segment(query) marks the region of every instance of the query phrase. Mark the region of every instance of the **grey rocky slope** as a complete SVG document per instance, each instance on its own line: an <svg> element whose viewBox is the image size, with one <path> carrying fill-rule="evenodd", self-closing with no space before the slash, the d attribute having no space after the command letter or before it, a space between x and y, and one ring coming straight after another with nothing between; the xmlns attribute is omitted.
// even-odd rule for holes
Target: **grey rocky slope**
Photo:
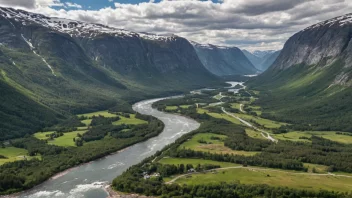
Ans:
<svg viewBox="0 0 352 198"><path fill-rule="evenodd" d="M352 113L352 23L352 14L348 14L328 20L309 27L295 34L286 42L282 51L272 66L262 74L256 78L249 81L246 85L262 92L262 96L258 103L262 104L264 109L271 109L272 112L264 112L262 115L273 116L277 119L285 120L296 123L302 126L299 130L306 129L321 130L352 131L351 123Z"/></svg>
<svg viewBox="0 0 352 198"><path fill-rule="evenodd" d="M227 47L219 46L208 44L200 44L192 41L192 43L197 53L199 58L203 64L208 70L214 74L219 76L234 75L241 75L254 74L258 72L258 71L253 65L246 57L240 49L236 47Z"/></svg>
<svg viewBox="0 0 352 198"><path fill-rule="evenodd" d="M334 84L351 85L351 74L350 70L352 66L352 13L328 20L322 22L309 27L297 33L286 42L283 50L272 67L273 70L285 70L296 65L316 65L322 68L331 65L339 60L342 67L338 72L334 81Z"/></svg>

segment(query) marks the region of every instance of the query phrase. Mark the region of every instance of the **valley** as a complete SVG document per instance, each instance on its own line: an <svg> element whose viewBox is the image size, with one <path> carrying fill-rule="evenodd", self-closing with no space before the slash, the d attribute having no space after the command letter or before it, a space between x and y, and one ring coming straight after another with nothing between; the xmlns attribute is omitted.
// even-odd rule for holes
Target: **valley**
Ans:
<svg viewBox="0 0 352 198"><path fill-rule="evenodd" d="M140 3L120 3L108 1L112 5L99 9L60 0L44 5L42 1L34 0L30 8L16 2L7 7L0 2L0 197L42 198L119 197L139 196L187 198L261 197L284 198L316 197L323 198L349 198L352 194L352 13L329 19L319 17L319 13L307 18L305 13L292 14L307 2L291 3L274 1L264 7L260 1L242 1L230 6L228 1L152 1ZM209 12L198 12L195 6L204 6ZM156 7L163 4L163 8L155 12ZM227 16L229 10L237 15ZM337 15L327 11L329 17ZM103 15L93 14L104 10ZM116 10L127 10L117 14Z"/></svg>
<svg viewBox="0 0 352 198"><path fill-rule="evenodd" d="M308 195L312 196L323 191L324 196L343 196L345 192L350 192L352 180L351 170L348 166L350 159L338 159L339 163L346 163L342 169L335 170L337 163L324 161L324 159L340 156L323 150L330 148L340 148L340 154L348 158L352 143L351 139L342 137L349 137L347 132L301 131L291 131L291 124L284 123L262 118L256 112L261 111L261 107L253 104L261 93L246 88L235 83L231 83L233 87L222 89L205 89L200 92L192 92L180 98L158 101L152 105L158 110L190 117L201 123L200 129L184 136L174 143L164 149L153 157L131 168L113 181L113 186L116 190L129 193L138 191L128 186L135 185L140 186L140 194L159 196L176 196L181 189L186 190L188 186L200 188L212 186L222 189L231 185L240 196L242 192L235 189L241 189L247 185L252 185L253 189L258 189L265 185L267 190L280 196L281 188L288 188L290 192L302 196ZM143 178L142 172L146 172L150 175L156 174L161 176ZM266 196L255 191L247 191L252 196ZM158 194L158 187L165 190L162 194ZM324 152L318 158L314 152ZM234 91L233 86L241 87ZM197 192L189 192L188 196ZM217 104L216 100L222 102Z"/></svg>

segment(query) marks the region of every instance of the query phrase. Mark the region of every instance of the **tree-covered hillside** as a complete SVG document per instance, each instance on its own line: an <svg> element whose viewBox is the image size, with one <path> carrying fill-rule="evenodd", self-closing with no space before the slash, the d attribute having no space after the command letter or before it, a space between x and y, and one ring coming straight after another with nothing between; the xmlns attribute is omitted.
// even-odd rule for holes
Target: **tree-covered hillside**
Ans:
<svg viewBox="0 0 352 198"><path fill-rule="evenodd" d="M175 36L162 36L136 33L96 24L90 24L71 20L47 17L42 15L9 8L0 8L0 15L0 73L0 81L13 91L19 92L32 103L41 104L64 116L74 114L106 109L119 104L128 104L149 97L179 93L191 89L213 85L220 82L218 78L206 70L198 58L192 46L186 39ZM20 134L25 135L24 131L31 133L35 132L34 128L24 129L22 125L18 125L18 131L11 130L10 122L6 122L6 126L2 129L4 134ZM43 125L35 119L21 121L28 124L37 125L36 130ZM23 111L15 111L19 116L23 116ZM34 114L41 112L39 108ZM4 135L8 137L15 137L12 135ZM15 98L13 103L17 103Z"/></svg>

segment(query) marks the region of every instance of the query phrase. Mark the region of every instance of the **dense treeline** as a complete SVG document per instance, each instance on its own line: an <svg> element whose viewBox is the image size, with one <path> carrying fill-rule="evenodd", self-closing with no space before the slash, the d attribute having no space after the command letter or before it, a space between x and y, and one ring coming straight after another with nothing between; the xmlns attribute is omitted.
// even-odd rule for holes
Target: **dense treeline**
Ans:
<svg viewBox="0 0 352 198"><path fill-rule="evenodd" d="M102 116L93 116L91 126L87 132L83 134L83 140L87 142L92 141L100 140L104 138L109 132L112 137L119 138L129 138L137 136L145 137L146 136L155 136L164 126L162 122L150 116L144 115L137 113L135 117L142 120L148 121L148 124L136 125L124 125L126 124L118 125L113 125L112 123L120 119L119 117L106 118Z"/></svg>
<svg viewBox="0 0 352 198"><path fill-rule="evenodd" d="M134 112L130 104L126 103L120 103L118 104L117 104L113 107L109 108L108 111L109 113L122 112L129 113L133 114Z"/></svg>
<svg viewBox="0 0 352 198"><path fill-rule="evenodd" d="M220 166L219 165L207 164L199 164L195 167L191 164L181 164L183 163L176 165L172 164L168 164L152 163L154 164L149 164L143 173L143 175L152 175L153 173L157 173L162 177L167 177L173 175L187 173L196 171L200 172L201 171L205 171L213 169L220 168Z"/></svg>
<svg viewBox="0 0 352 198"><path fill-rule="evenodd" d="M340 61L336 61L319 75L319 78L313 80L308 84L302 83L301 87L296 85L297 80L303 79L312 76L311 72L313 71L311 66L299 65L292 67L277 75L267 76L272 74L267 73L256 78L251 79L246 85L251 88L260 91L260 98L254 103L262 107L263 111L262 117L273 120L291 123L294 130L332 131L345 131L352 132L352 87L339 87L339 85L333 86L336 75L331 75L342 72L342 65Z"/></svg>
<svg viewBox="0 0 352 198"><path fill-rule="evenodd" d="M215 99L206 94L204 94L208 92L204 91L206 92L202 92L203 94L190 95L186 95L186 96L181 98L177 98L165 100L163 100L153 103L153 108L155 108L161 111L164 111L167 105L168 106L179 106L180 104L185 105L195 105L196 103L200 103L200 104L204 103L206 104L211 103L215 103L219 101Z"/></svg>
<svg viewBox="0 0 352 198"><path fill-rule="evenodd" d="M98 116L94 116L93 115L92 120L90 125L94 127L94 126L109 125L113 123L115 121L117 121L121 119L118 117L105 118L105 117L100 115Z"/></svg>
<svg viewBox="0 0 352 198"><path fill-rule="evenodd" d="M80 119L75 116L71 116L71 117L62 121L56 125L51 127L47 127L42 130L45 131L51 131L64 132L68 132L77 130L77 127L81 127L85 126L80 120Z"/></svg>
<svg viewBox="0 0 352 198"><path fill-rule="evenodd" d="M264 167L284 169L291 170L295 170L308 171L303 165L303 163L298 161L299 160L287 159L277 158L277 156L262 155L248 156L228 154L222 154L208 153L186 149L180 150L173 150L168 154L172 157L183 158L195 158L212 160L216 161L229 162L239 164L255 166L260 166Z"/></svg>
<svg viewBox="0 0 352 198"><path fill-rule="evenodd" d="M279 156L283 158L290 159L300 159L301 162L308 163L320 164L328 166L331 172L334 171L352 172L352 145L348 144L343 144L332 141L316 136L312 136L311 139L312 143L303 143L287 141L283 142L281 141L277 144L271 146L265 149L261 155L271 155L274 157Z"/></svg>
<svg viewBox="0 0 352 198"><path fill-rule="evenodd" d="M146 120L150 123L147 124L132 126L123 125L119 126L114 126L101 120L104 124L96 126L92 126L91 129L95 129L97 127L102 127L102 133L106 135L100 141L92 141L88 144L84 144L79 147L70 147L66 148L47 144L45 140L39 140L31 136L27 136L23 138L10 141L11 145L17 147L27 149L30 156L41 155L42 160L36 159L17 161L0 166L0 194L6 194L23 190L28 189L46 180L56 173L63 171L71 167L87 162L98 159L102 157L134 144L148 139L157 135L163 130L164 126L162 122L150 116L140 115L136 115L137 118ZM121 129L120 131L115 133L111 131L111 126ZM129 132L122 132L126 128L130 128ZM128 136L117 135L122 133L129 134Z"/></svg>
<svg viewBox="0 0 352 198"><path fill-rule="evenodd" d="M352 195L347 193L331 192L321 190L317 192L313 191L295 189L284 187L273 187L266 185L247 185L235 183L224 183L200 185L182 185L182 186L175 184L167 185L159 180L149 180L133 177L132 172L139 174L133 169L128 170L131 174L118 178L113 181L113 187L117 190L129 193L137 193L151 196L155 196L181 198L203 197L220 198L239 198L260 197L293 198L309 197L330 198L340 198L349 197Z"/></svg>
<svg viewBox="0 0 352 198"><path fill-rule="evenodd" d="M12 146L19 148L22 148L28 150L29 156L34 156L39 154L43 156L60 154L62 152L68 149L66 149L66 148L48 144L47 143L45 140L40 140L36 138L29 136L28 137L17 139L12 141Z"/></svg>
<svg viewBox="0 0 352 198"><path fill-rule="evenodd" d="M31 100L27 97L19 92L15 90L2 80L0 78L0 91L1 95L0 100L0 141L9 139L14 138L22 137L26 134L31 134L45 127L50 126L56 124L59 119L65 118L52 110L38 103ZM0 59L0 63L2 63L1 58Z"/></svg>

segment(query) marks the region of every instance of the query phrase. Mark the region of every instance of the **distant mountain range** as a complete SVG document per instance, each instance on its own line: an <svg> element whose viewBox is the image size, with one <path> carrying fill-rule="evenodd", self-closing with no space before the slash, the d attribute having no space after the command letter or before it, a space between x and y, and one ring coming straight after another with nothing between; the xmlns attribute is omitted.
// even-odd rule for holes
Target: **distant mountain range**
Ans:
<svg viewBox="0 0 352 198"><path fill-rule="evenodd" d="M10 93L0 98L1 139L16 137L39 130L45 126L53 124L58 119L63 119L73 113L78 113L106 109L115 105L131 102L158 95L173 94L191 89L218 84L220 79L205 69L193 47L186 39L172 35L158 35L133 32L97 24L86 23L72 20L49 17L39 14L8 8L0 8L0 87L2 87L2 94Z"/></svg>
<svg viewBox="0 0 352 198"><path fill-rule="evenodd" d="M267 115L275 116L281 119L286 119L292 122L300 123L303 129L352 131L352 125L351 121L352 115L352 29L352 14L346 14L308 27L292 36L285 44L283 49L278 57L271 67L257 78L248 83L248 85L263 92L263 96L268 96L261 99L261 104L265 104L273 112L267 112Z"/></svg>
<svg viewBox="0 0 352 198"><path fill-rule="evenodd" d="M0 116L1 122L0 140L23 136L34 132L67 118L73 114L100 110L123 104L128 105L133 102L151 97L174 94L201 87L211 86L223 82L218 76L255 74L259 72L238 48L196 44L176 35L160 35L145 33L138 33L126 30L110 27L104 25L46 16L21 10L0 7L0 87L5 95L0 98Z"/></svg>
<svg viewBox="0 0 352 198"><path fill-rule="evenodd" d="M275 50L266 50L262 51L258 50L255 50L252 54L260 58L264 58L264 57L272 54L276 52Z"/></svg>
<svg viewBox="0 0 352 198"><path fill-rule="evenodd" d="M258 70L263 71L267 70L274 62L279 55L281 51L282 50L276 51L272 50L262 51L255 51L252 53L246 50L242 50L244 54L250 61Z"/></svg>
<svg viewBox="0 0 352 198"><path fill-rule="evenodd" d="M203 64L208 70L214 74L219 76L234 75L243 75L254 74L259 72L247 58L239 48L235 47L229 47L219 46L208 44L200 44L195 42L191 42L193 45L200 59Z"/></svg>

